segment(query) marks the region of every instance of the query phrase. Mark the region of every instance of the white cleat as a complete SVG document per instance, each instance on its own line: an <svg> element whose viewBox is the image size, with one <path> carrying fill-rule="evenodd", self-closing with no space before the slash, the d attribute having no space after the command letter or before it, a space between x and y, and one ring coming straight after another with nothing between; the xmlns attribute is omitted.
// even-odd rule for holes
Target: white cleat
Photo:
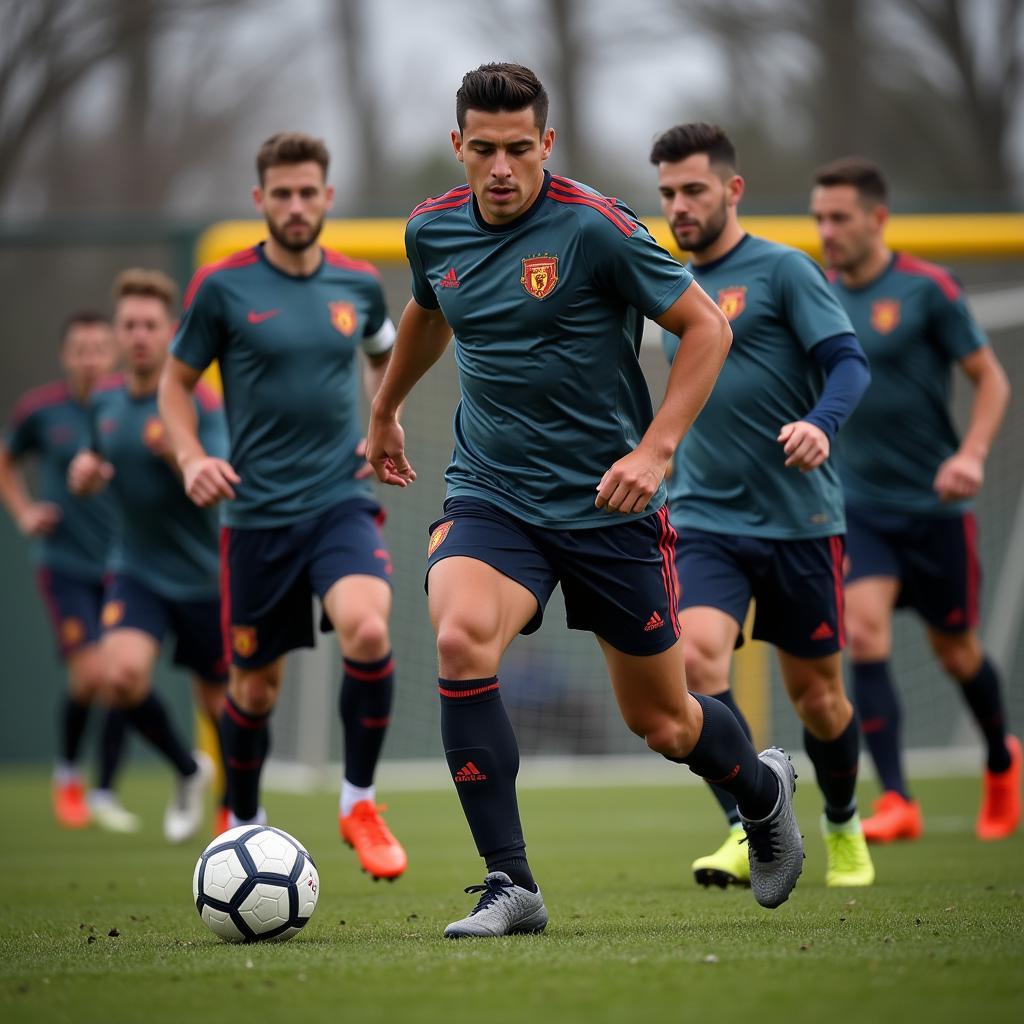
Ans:
<svg viewBox="0 0 1024 1024"><path fill-rule="evenodd" d="M170 843L180 843L189 839L199 831L204 817L204 796L215 775L214 765L208 755L202 751L194 751L193 756L197 765L197 771L191 776L176 778L175 788L164 816L164 836Z"/></svg>
<svg viewBox="0 0 1024 1024"><path fill-rule="evenodd" d="M466 918L451 923L444 929L444 937L452 939L471 937L495 937L517 934L534 934L542 932L548 923L548 913L539 890L535 893L512 883L507 873L497 871L487 874L484 884L466 887L465 893L482 893L475 907Z"/></svg>
<svg viewBox="0 0 1024 1024"><path fill-rule="evenodd" d="M141 827L141 818L125 808L114 793L107 791L94 790L89 795L88 800L92 821L107 832L126 834L138 832Z"/></svg>

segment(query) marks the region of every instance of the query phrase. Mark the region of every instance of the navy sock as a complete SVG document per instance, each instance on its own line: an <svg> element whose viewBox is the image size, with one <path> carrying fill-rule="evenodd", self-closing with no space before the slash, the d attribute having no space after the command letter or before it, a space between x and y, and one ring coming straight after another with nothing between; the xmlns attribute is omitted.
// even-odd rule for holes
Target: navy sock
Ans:
<svg viewBox="0 0 1024 1024"><path fill-rule="evenodd" d="M729 792L719 786L709 783L709 787L722 808L731 827L740 825L740 814L735 797ZM729 708L737 719L748 740L752 740L752 734L747 721L734 699L731 688L711 696Z"/></svg>
<svg viewBox="0 0 1024 1024"><path fill-rule="evenodd" d="M817 781L825 802L825 815L828 821L839 824L850 820L856 812L855 792L858 770L859 746L859 731L855 714L843 732L832 740L826 741L815 738L805 727L804 734L805 749L814 767Z"/></svg>
<svg viewBox="0 0 1024 1024"><path fill-rule="evenodd" d="M343 663L344 669L340 692L339 706L345 742L344 755L344 777L352 785L363 788L371 787L389 721L392 705L394 681L394 661L390 651L386 657L370 662L359 662L346 658Z"/></svg>
<svg viewBox="0 0 1024 1024"><path fill-rule="evenodd" d="M77 760L89 713L89 703L80 702L67 693L61 711L61 758L69 764L74 764Z"/></svg>
<svg viewBox="0 0 1024 1024"><path fill-rule="evenodd" d="M127 721L169 761L180 775L189 776L195 773L197 765L191 754L179 737L171 721L164 704L157 694L151 691L139 704L123 710Z"/></svg>
<svg viewBox="0 0 1024 1024"><path fill-rule="evenodd" d="M760 820L772 813L779 798L779 784L777 775L760 760L734 714L718 700L704 695L691 694L701 705L704 717L702 730L695 746L688 756L678 761L688 765L691 771L734 796L743 815L749 820Z"/></svg>
<svg viewBox="0 0 1024 1024"><path fill-rule="evenodd" d="M981 732L987 747L987 767L990 772L1000 773L1009 769L1011 761L1006 745L1006 718L1000 690L1000 681L997 671L989 659L985 657L977 673L972 679L959 681L963 696Z"/></svg>
<svg viewBox="0 0 1024 1024"><path fill-rule="evenodd" d="M127 738L127 719L124 711L120 708L111 708L106 711L100 741L100 762L98 780L98 787L102 790L113 790L115 776L122 760Z"/></svg>
<svg viewBox="0 0 1024 1024"><path fill-rule="evenodd" d="M441 729L446 759L477 848L489 871L505 871L515 884L536 891L537 887L527 862L515 786L519 765L519 753L516 738L501 699L497 676L487 678L455 681L439 678L441 706Z"/></svg>
<svg viewBox="0 0 1024 1024"><path fill-rule="evenodd" d="M863 736L875 766L883 790L897 792L906 799L910 798L903 769L901 743L901 707L889 670L889 662L884 660L872 662L853 662L852 667L854 697Z"/></svg>
<svg viewBox="0 0 1024 1024"><path fill-rule="evenodd" d="M225 769L227 796L227 805L239 820L253 820L259 811L259 791L262 768L270 749L270 738L268 724L269 714L253 715L240 709L229 694L218 724Z"/></svg>

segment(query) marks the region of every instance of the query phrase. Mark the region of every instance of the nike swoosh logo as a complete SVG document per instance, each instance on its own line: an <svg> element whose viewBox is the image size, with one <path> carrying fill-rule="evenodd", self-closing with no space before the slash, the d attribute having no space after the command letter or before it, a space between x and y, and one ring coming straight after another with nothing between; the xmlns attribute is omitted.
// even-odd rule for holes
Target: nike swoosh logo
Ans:
<svg viewBox="0 0 1024 1024"><path fill-rule="evenodd" d="M247 319L250 324L258 324L270 319L280 314L281 309L274 309L264 312L248 311Z"/></svg>

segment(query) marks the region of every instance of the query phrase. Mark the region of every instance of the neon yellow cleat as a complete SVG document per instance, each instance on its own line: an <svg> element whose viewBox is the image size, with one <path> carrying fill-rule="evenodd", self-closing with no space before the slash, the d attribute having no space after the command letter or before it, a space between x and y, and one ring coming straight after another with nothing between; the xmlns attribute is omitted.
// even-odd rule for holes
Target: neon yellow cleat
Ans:
<svg viewBox="0 0 1024 1024"><path fill-rule="evenodd" d="M741 826L735 826L721 847L713 853L695 860L692 865L693 874L697 883L706 887L714 885L724 889L731 885L750 887L750 871L745 832Z"/></svg>
<svg viewBox="0 0 1024 1024"><path fill-rule="evenodd" d="M822 817L822 833L826 848L827 860L826 887L861 887L873 884L875 877L875 870L859 818L856 814L850 821L839 825L832 824Z"/></svg>

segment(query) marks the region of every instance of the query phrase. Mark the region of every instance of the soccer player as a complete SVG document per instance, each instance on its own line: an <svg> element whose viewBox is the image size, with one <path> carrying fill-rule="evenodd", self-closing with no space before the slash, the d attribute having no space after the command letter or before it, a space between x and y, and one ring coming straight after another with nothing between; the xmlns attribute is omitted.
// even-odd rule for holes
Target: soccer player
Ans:
<svg viewBox="0 0 1024 1024"><path fill-rule="evenodd" d="M184 496L157 407L157 385L175 327L177 287L160 271L126 270L114 282L114 332L125 366L124 383L96 389L92 402L91 447L79 452L69 467L69 482L73 492L90 495L108 486L117 510L118 527L101 620L103 629L101 649L108 697L172 766L176 775L175 790L164 817L165 838L180 843L195 834L202 821L204 791L212 774L212 764L204 753L191 754L170 720L164 704L152 688L152 674L165 634L172 630L176 639L175 662L192 673L197 704L215 723L222 711L227 674L220 624L216 515L198 508ZM210 450L226 452L225 421L217 397L205 389L195 397L204 441Z"/></svg>
<svg viewBox="0 0 1024 1024"><path fill-rule="evenodd" d="M91 705L99 700L102 688L102 667L98 646L104 574L111 536L111 508L106 498L78 499L67 488L67 469L88 421L88 401L94 386L114 368L114 350L108 318L93 311L80 311L67 318L59 351L65 379L31 390L15 405L5 440L0 445L0 497L22 534L34 539L33 555L38 567L38 584L51 616L59 654L67 666L68 688L61 711L59 753L54 773L53 802L56 820L67 828L83 828L91 820L113 831L131 832L139 828L139 819L121 805L111 788L124 746L125 718L117 709L104 713L98 785L87 797L77 763ZM40 500L33 499L16 464L30 454L40 459Z"/></svg>
<svg viewBox="0 0 1024 1024"><path fill-rule="evenodd" d="M469 182L415 208L405 231L414 294L401 319L394 357L373 405L367 455L382 482L405 487L416 479L406 455L398 410L411 389L444 352L454 330L461 389L444 514L431 528L428 555L429 610L437 637L442 736L446 759L487 876L471 914L444 929L449 938L542 931L549 916L527 859L515 788L518 746L500 696L498 669L503 653L517 634L535 631L554 587L561 583L570 627L596 633L625 722L650 748L735 792L745 817L757 900L770 908L786 900L800 873L804 853L792 810L793 773L787 755L776 748L758 756L730 713L713 701L687 694L676 610L678 597L663 478L669 456L705 401L729 346L728 324L713 304L620 202L545 170L555 134L546 124L548 95L531 70L515 64L488 64L466 74L457 95L452 145ZM662 406L655 416L636 355L645 314L683 338Z"/></svg>
<svg viewBox="0 0 1024 1024"><path fill-rule="evenodd" d="M375 801L374 776L391 710L394 672L388 628L391 562L379 530L384 517L371 489L359 413L360 349L365 356L364 386L372 397L389 359L394 336L378 274L371 265L319 247L318 238L334 192L326 179L329 157L322 141L297 132L271 136L259 150L254 200L267 222L268 240L200 270L187 291L184 314L161 385L161 406L190 498L203 508L225 499L222 540L225 621L234 660L220 735L227 760L233 822L264 820L259 804L260 774L269 746L268 718L279 696L285 652L314 643L311 601L315 592L323 603L322 629L335 629L345 661L339 708L346 744L339 810L339 830L372 877L394 879L406 869L406 853L385 825ZM219 359L231 437L230 462L206 450L196 432L196 417L190 395L203 369Z"/></svg>
<svg viewBox="0 0 1024 1024"><path fill-rule="evenodd" d="M822 271L801 252L746 234L737 215L744 188L732 142L718 125L693 123L674 126L656 140L649 159L657 168L661 207L698 283L714 298L732 325L734 342L718 382L702 414L676 452L669 490L682 592L680 622L686 641L686 669L691 688L726 706L749 732L728 686L732 652L743 642L742 629L752 598L757 606L752 636L774 645L786 691L804 727L804 742L825 802L821 826L827 853L827 886L869 886L875 875L854 802L860 740L852 706L844 691L840 650L843 645L842 601L843 505L837 471L828 457L835 434L869 381L868 365L847 317L830 291ZM713 788L731 825L730 835L718 851L693 863L694 878L702 885L746 884L749 876L733 795ZM668 333L663 337L668 359L678 361L676 338Z"/></svg>
<svg viewBox="0 0 1024 1024"><path fill-rule="evenodd" d="M1015 831L1021 816L1021 743L1008 733L999 673L982 648L977 632L979 572L972 501L983 483L985 461L1009 403L1009 387L1005 373L967 307L960 285L946 269L887 248L884 235L888 215L886 182L878 166L860 158L846 158L817 171L811 202L834 292L850 316L872 365L872 385L841 433L838 457L846 498L849 567L846 579L846 620L850 643L854 691L866 740L884 789L873 816L863 823L871 842L918 838L923 830L920 807L909 792L900 753L900 706L889 671L893 609L910 606L924 620L929 643L945 671L954 679L987 747L982 804L975 828L979 839L1000 840ZM962 369L975 392L967 430L960 441L950 413L952 367Z"/></svg>

